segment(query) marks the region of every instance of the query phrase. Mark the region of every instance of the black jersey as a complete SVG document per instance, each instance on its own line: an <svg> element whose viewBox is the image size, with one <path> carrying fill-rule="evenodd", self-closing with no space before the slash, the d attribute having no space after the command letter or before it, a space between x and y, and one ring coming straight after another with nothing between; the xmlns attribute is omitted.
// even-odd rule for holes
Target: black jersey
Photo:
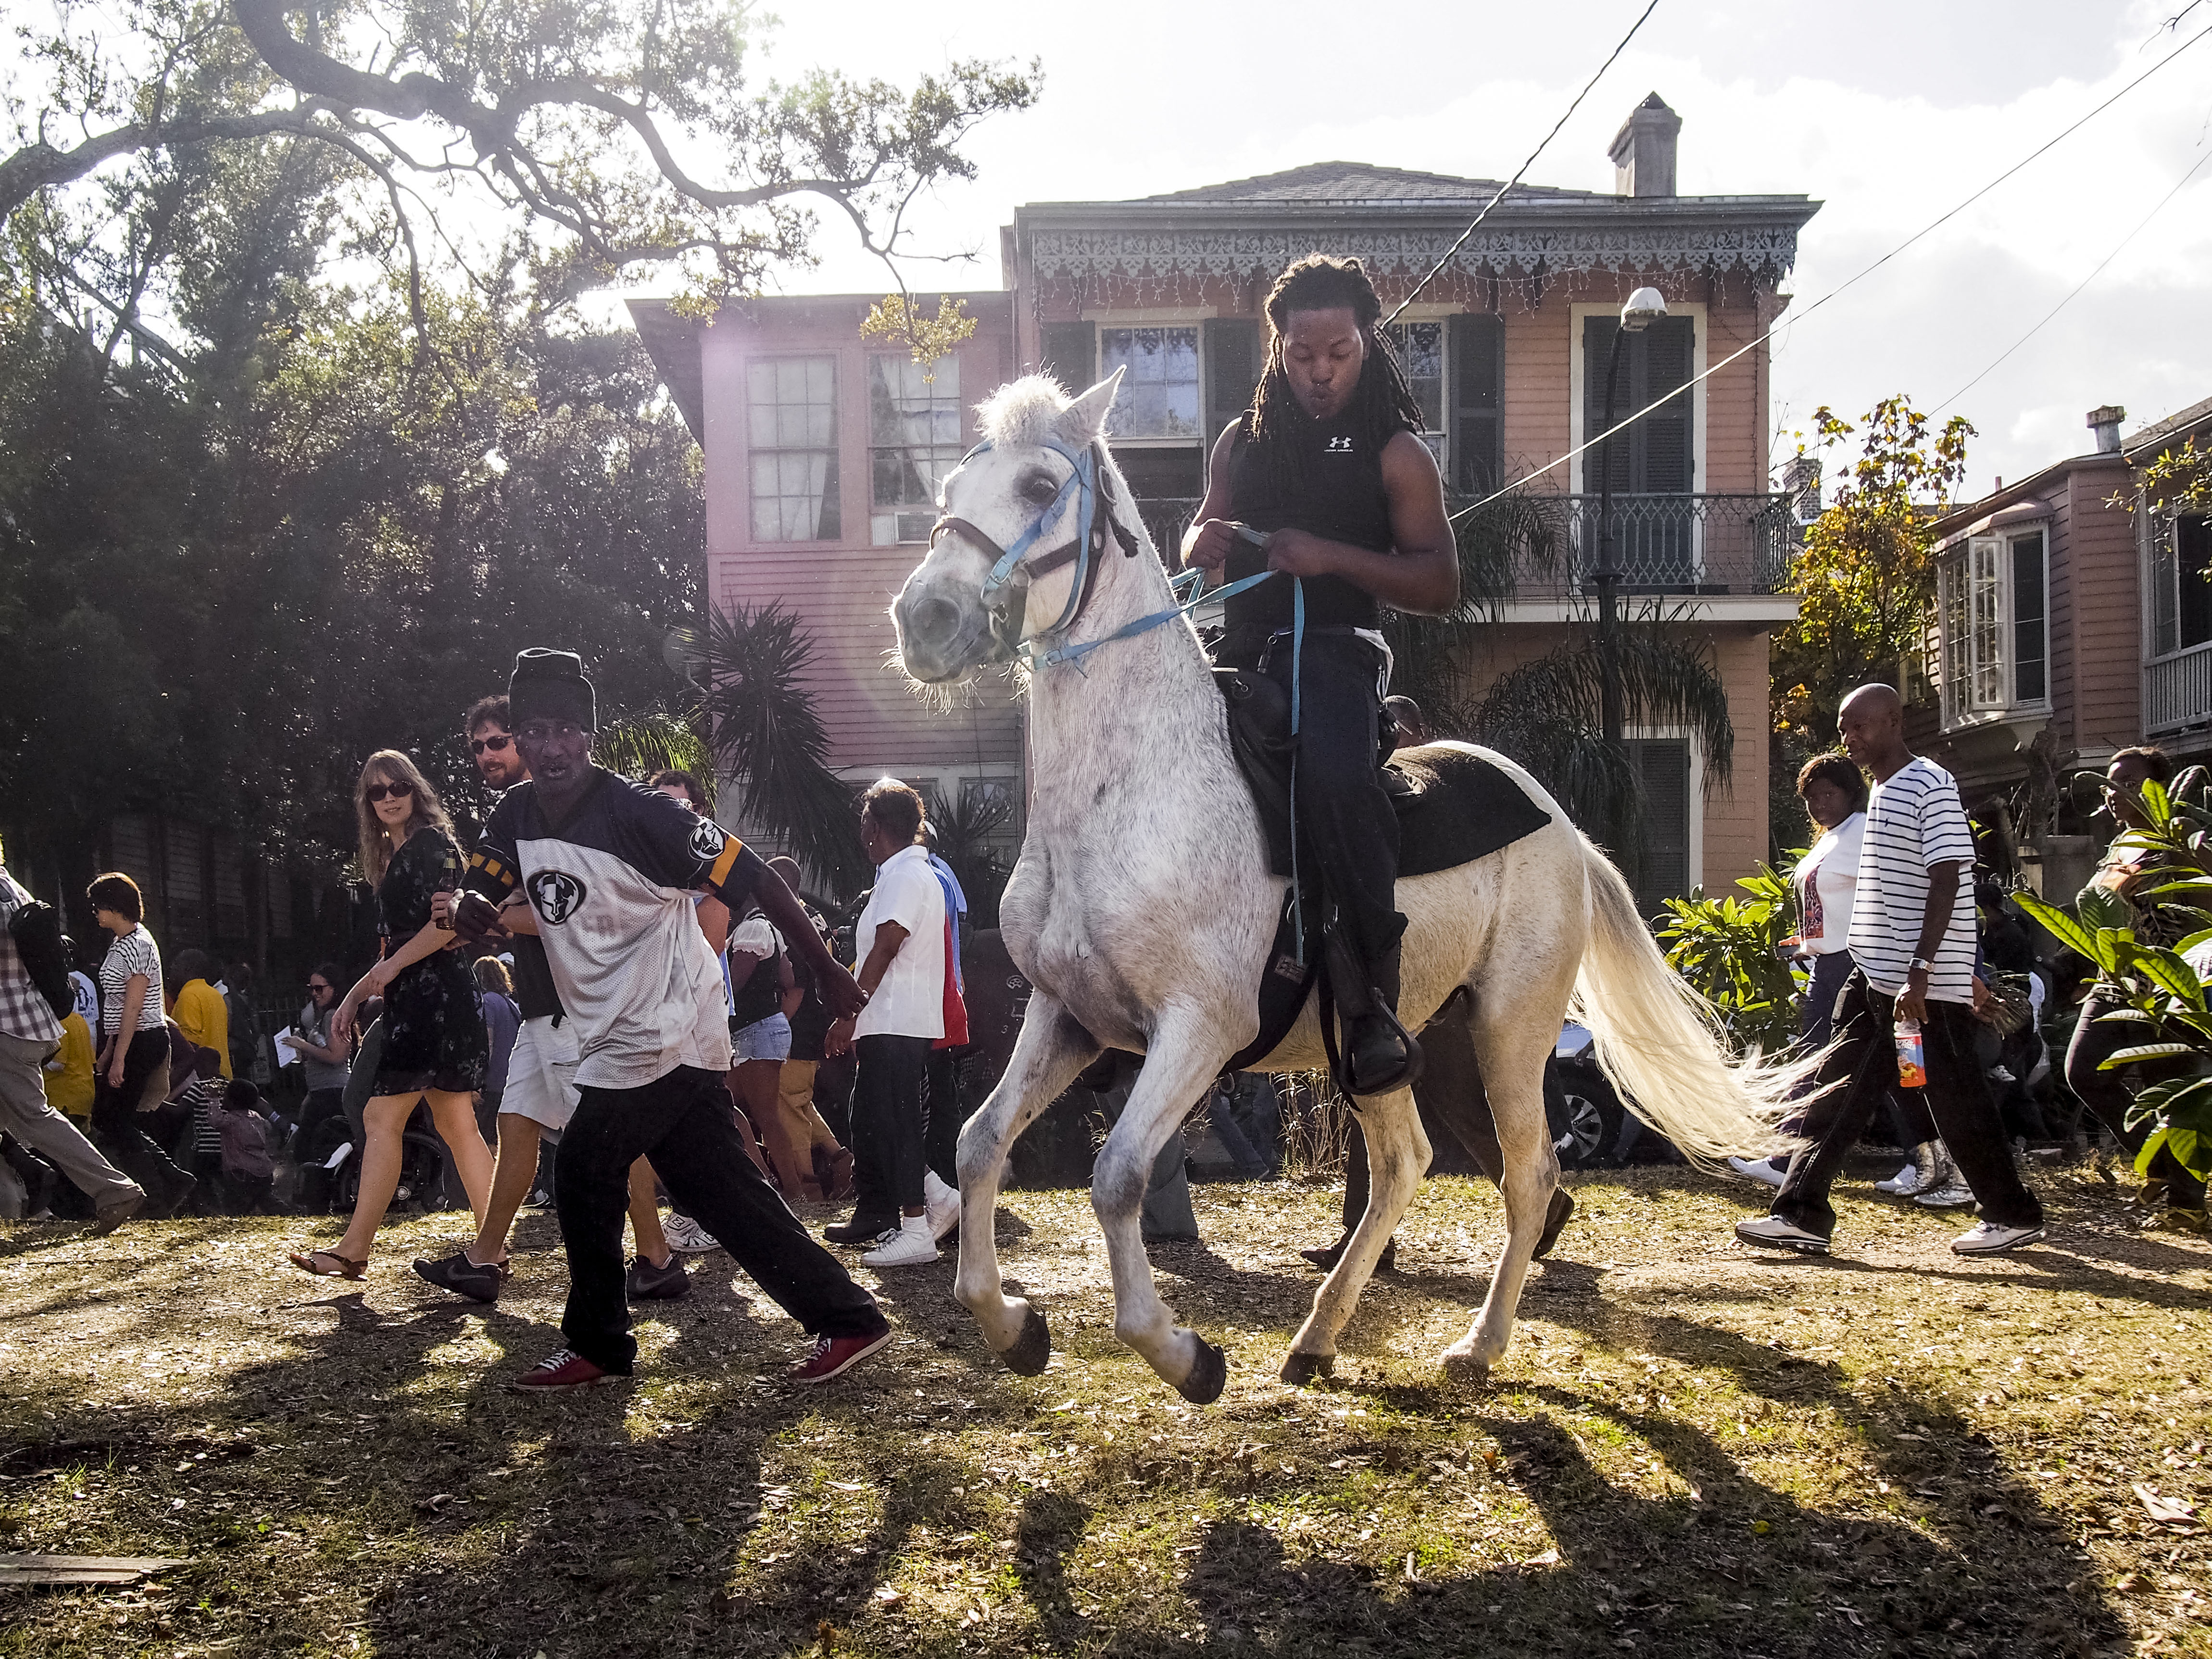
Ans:
<svg viewBox="0 0 2212 1659"><path fill-rule="evenodd" d="M1295 462L1287 482L1275 479L1256 446L1240 434L1231 447L1230 517L1261 531L1295 527L1328 539L1376 551L1392 551L1394 538L1380 450L1343 419L1319 422L1300 418L1279 441L1291 445ZM1341 577L1322 576L1304 580L1307 626L1376 627L1381 609L1376 597ZM1227 600L1226 622L1231 634L1261 637L1293 623L1293 592L1291 581L1279 578ZM1266 552L1240 540L1233 547L1223 574L1231 582L1267 568Z"/></svg>
<svg viewBox="0 0 2212 1659"><path fill-rule="evenodd" d="M533 908L548 967L579 1044L578 1085L618 1089L642 1086L684 1065L720 1073L732 1063L721 967L695 920L691 893L705 888L738 912L750 902L766 867L742 842L664 794L596 769L569 817L556 830L540 806L534 783L518 784L501 799L471 861L468 886L497 902L520 886Z"/></svg>

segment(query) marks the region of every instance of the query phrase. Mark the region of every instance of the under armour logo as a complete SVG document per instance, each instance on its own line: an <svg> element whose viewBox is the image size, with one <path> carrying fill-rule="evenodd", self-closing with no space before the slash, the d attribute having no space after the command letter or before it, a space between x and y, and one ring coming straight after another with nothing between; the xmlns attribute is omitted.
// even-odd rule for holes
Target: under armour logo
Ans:
<svg viewBox="0 0 2212 1659"><path fill-rule="evenodd" d="M1334 453L1352 453L1354 447L1353 439L1349 435L1328 437L1326 445L1326 452Z"/></svg>
<svg viewBox="0 0 2212 1659"><path fill-rule="evenodd" d="M526 893L539 917L549 924L559 925L577 911L588 892L583 881L568 872L549 869L534 872L525 883Z"/></svg>
<svg viewBox="0 0 2212 1659"><path fill-rule="evenodd" d="M690 835L689 847L691 854L702 862L711 863L722 851L726 837L721 828L712 819L702 817L698 820Z"/></svg>

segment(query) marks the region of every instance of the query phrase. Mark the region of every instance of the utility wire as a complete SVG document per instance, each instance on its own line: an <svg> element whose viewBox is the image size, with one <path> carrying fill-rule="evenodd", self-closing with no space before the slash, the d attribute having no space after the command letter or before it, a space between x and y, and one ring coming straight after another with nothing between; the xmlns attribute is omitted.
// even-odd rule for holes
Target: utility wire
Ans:
<svg viewBox="0 0 2212 1659"><path fill-rule="evenodd" d="M1819 310L1996 189L2208 36L2212 36L2212 27L2206 27L2025 157L1929 223L1791 317L1793 325ZM1451 516L1455 522L1582 454L1633 425L1771 339L1771 324L1749 342L1679 386L1594 437Z"/></svg>
<svg viewBox="0 0 2212 1659"><path fill-rule="evenodd" d="M1938 414L1959 400L2043 328L2075 298L2163 210L2212 157L2212 150L2208 150L2183 176L2177 185L2114 246L2107 255L2037 322L1971 380L1936 406L1930 414Z"/></svg>
<svg viewBox="0 0 2212 1659"><path fill-rule="evenodd" d="M1449 263L1495 207L1523 177L1657 7L1658 0L1651 1L1570 105L1554 125L1508 181L1500 186L1462 234L1382 322L1386 329Z"/></svg>

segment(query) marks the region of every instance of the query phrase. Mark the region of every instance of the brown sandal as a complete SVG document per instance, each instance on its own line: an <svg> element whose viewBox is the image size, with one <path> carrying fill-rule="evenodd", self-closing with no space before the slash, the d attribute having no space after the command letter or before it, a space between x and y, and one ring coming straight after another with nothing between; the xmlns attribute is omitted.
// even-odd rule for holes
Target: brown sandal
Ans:
<svg viewBox="0 0 2212 1659"><path fill-rule="evenodd" d="M314 1276L334 1277L359 1280L365 1277L367 1261L345 1258L333 1251L318 1249L304 1252L289 1252L289 1259L292 1265ZM340 1264L336 1270L326 1269L316 1264L319 1257Z"/></svg>

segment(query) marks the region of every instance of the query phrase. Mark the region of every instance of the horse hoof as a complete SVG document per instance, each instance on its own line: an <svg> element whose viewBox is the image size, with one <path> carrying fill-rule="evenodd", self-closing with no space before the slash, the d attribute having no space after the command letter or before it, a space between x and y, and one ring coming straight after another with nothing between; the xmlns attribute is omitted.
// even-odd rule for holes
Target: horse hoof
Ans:
<svg viewBox="0 0 2212 1659"><path fill-rule="evenodd" d="M1442 1358L1442 1368L1448 1381L1464 1388L1480 1388L1486 1384L1490 1377L1491 1367L1471 1354L1448 1352Z"/></svg>
<svg viewBox="0 0 2212 1659"><path fill-rule="evenodd" d="M1329 1354L1316 1354L1292 1352L1286 1358L1279 1374L1281 1380L1287 1384L1302 1387L1320 1377L1333 1374L1335 1356Z"/></svg>
<svg viewBox="0 0 2212 1659"><path fill-rule="evenodd" d="M1048 1323L1033 1306L1028 1310L1022 1329L1015 1342L1000 1356L1009 1370L1022 1376L1039 1376L1046 1370L1052 1350Z"/></svg>
<svg viewBox="0 0 2212 1659"><path fill-rule="evenodd" d="M1191 1404L1209 1405L1218 1400L1225 1387L1226 1373L1225 1359L1222 1351L1200 1337L1194 1337L1200 1352L1185 1380L1176 1385L1178 1393Z"/></svg>
<svg viewBox="0 0 2212 1659"><path fill-rule="evenodd" d="M1545 1227L1532 1253L1533 1259L1542 1260L1547 1257L1553 1248L1563 1228L1574 1213L1575 1203L1571 1194L1565 1188L1557 1188L1549 1203Z"/></svg>

